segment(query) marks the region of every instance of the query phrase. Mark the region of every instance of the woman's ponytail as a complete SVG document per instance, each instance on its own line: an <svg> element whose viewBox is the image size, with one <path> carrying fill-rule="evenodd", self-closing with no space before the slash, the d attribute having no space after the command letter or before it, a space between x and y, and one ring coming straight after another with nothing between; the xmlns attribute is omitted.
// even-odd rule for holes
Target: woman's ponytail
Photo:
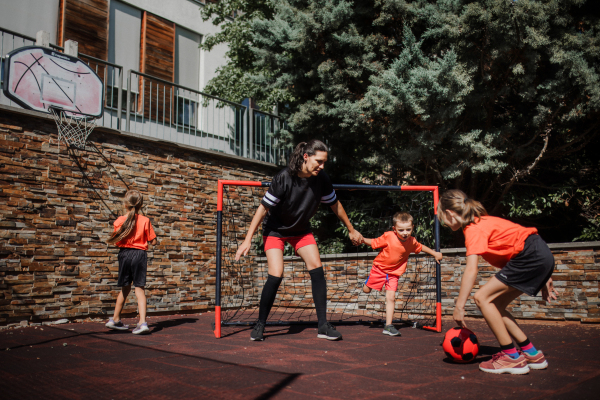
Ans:
<svg viewBox="0 0 600 400"><path fill-rule="evenodd" d="M291 156L289 161L288 166L290 170L293 175L297 175L302 169L302 165L304 164L304 154L311 156L315 155L317 151L329 152L327 147L321 140L313 139L308 142L300 142L295 148Z"/></svg>
<svg viewBox="0 0 600 400"><path fill-rule="evenodd" d="M288 166L292 174L297 174L301 169L302 165L304 162L303 156L304 152L304 149L308 143L304 142L300 142L295 148L290 158Z"/></svg>

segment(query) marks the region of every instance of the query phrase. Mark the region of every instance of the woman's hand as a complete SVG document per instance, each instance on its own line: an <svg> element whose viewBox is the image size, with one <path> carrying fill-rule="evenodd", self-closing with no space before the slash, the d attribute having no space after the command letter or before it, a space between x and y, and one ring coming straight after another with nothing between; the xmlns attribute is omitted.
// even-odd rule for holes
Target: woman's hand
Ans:
<svg viewBox="0 0 600 400"><path fill-rule="evenodd" d="M459 327L463 327L466 328L467 326L464 317L465 311L464 313L464 308L457 306L454 308L453 318Z"/></svg>
<svg viewBox="0 0 600 400"><path fill-rule="evenodd" d="M551 299L556 301L558 294L558 292L554 289L552 278L550 278L542 289L542 295L543 299L549 303L551 303Z"/></svg>
<svg viewBox="0 0 600 400"><path fill-rule="evenodd" d="M245 240L240 246L236 252L235 261L239 261L240 257L243 256L247 256L248 253L251 246L251 243Z"/></svg>
<svg viewBox="0 0 600 400"><path fill-rule="evenodd" d="M359 245L363 243L363 236L357 231L353 229L349 233L350 240L352 241L353 245Z"/></svg>

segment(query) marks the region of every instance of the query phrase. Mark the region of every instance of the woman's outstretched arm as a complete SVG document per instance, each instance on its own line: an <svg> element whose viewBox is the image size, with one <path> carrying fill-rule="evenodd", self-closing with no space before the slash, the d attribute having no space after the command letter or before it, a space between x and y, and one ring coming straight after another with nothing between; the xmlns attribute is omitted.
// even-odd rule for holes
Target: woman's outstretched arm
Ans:
<svg viewBox="0 0 600 400"><path fill-rule="evenodd" d="M330 207L336 215L344 224L348 230L350 239L354 245L360 245L363 241L363 236L359 232L355 230L350 222L346 213L340 201L338 201Z"/></svg>
<svg viewBox="0 0 600 400"><path fill-rule="evenodd" d="M236 253L235 260L238 261L241 256L245 256L248 254L251 244L252 238L258 227L266 215L268 211L262 203L257 209L251 223L247 233L245 239L239 247Z"/></svg>

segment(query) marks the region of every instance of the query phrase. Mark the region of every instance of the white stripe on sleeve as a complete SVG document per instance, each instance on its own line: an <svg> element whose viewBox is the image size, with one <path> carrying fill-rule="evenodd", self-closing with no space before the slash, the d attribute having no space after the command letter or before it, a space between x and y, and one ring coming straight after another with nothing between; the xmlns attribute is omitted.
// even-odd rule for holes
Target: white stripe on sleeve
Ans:
<svg viewBox="0 0 600 400"><path fill-rule="evenodd" d="M334 190L332 193L326 196L321 197L321 203L332 203L336 201L336 195Z"/></svg>
<svg viewBox="0 0 600 400"><path fill-rule="evenodd" d="M271 202L266 196L264 198L263 196L263 201L269 205L269 207L271 207L275 206L275 203Z"/></svg>
<svg viewBox="0 0 600 400"><path fill-rule="evenodd" d="M264 198L263 196L263 201L270 207L272 207L276 205L280 202L280 199L277 198L268 192L266 192Z"/></svg>
<svg viewBox="0 0 600 400"><path fill-rule="evenodd" d="M265 198L267 202L272 202L273 204L277 204L281 201L270 193L266 191Z"/></svg>

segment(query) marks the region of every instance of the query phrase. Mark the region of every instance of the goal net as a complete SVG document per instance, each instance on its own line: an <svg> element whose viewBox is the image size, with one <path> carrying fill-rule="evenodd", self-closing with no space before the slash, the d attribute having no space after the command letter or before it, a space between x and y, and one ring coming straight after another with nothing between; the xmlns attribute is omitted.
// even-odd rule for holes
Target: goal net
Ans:
<svg viewBox="0 0 600 400"><path fill-rule="evenodd" d="M215 311L215 336L221 337L221 330L228 326L252 325L257 321L260 296L268 274L268 267L263 248L262 228L254 235L252 248L247 256L235 261L236 251L244 239L253 216L270 182L232 181L221 180L218 185ZM362 288L368 276L374 259L379 254L368 245L353 246L347 236L347 230L328 207L321 207L311 221L312 229L318 245L327 283L327 320L335 324L378 323L385 321L385 289L363 293ZM392 216L399 211L409 212L414 220L413 236L422 244L439 251L439 225L436 214L438 190L437 186L334 185L334 189L352 224L366 238L375 238L392 229ZM422 253L410 255L406 271L400 278L396 294L394 322L441 332L441 294L440 267L430 255ZM294 249L287 243L284 253L284 276L266 325L284 325L316 323L317 319L313 301L310 276L302 259L294 255Z"/></svg>

